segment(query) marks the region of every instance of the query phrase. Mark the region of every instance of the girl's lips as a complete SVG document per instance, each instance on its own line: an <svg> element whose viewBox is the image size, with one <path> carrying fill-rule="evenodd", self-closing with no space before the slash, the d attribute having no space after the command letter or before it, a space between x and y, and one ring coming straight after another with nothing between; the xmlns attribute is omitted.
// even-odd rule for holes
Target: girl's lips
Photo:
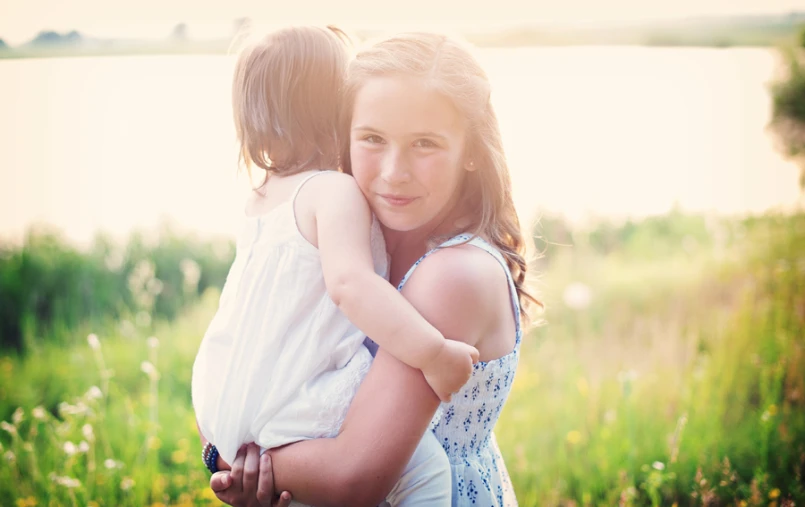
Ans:
<svg viewBox="0 0 805 507"><path fill-rule="evenodd" d="M378 194L385 202L391 206L400 207L405 206L416 200L416 197L401 196L392 194Z"/></svg>

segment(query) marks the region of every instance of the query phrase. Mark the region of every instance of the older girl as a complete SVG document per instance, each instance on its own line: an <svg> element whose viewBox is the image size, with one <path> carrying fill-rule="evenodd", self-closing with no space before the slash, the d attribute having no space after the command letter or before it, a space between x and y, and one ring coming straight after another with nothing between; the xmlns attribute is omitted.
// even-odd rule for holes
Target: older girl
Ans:
<svg viewBox="0 0 805 507"><path fill-rule="evenodd" d="M417 33L392 37L358 54L349 69L345 101L347 113L341 134L349 140L343 163L344 172L351 172L382 225L391 262L390 280L420 313L445 336L457 337L480 350L480 359L470 379L451 401L441 406L420 372L401 363L380 348L336 438L302 442L269 452L259 460L254 446L244 449L233 464L232 471L216 474L210 482L220 499L234 505L268 504L275 491L290 491L297 500L316 505L377 505L395 484L423 432L430 426L451 462L453 505L516 505L511 484L492 431L511 388L519 356L522 305L533 300L524 285L526 267L523 241L511 196L511 186L496 117L491 105L489 81L475 59L460 44L440 35Z"/></svg>

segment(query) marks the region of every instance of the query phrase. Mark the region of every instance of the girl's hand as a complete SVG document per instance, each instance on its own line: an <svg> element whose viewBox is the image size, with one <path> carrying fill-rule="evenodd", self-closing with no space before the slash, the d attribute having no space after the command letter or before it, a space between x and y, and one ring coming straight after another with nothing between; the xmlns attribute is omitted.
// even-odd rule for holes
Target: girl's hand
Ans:
<svg viewBox="0 0 805 507"><path fill-rule="evenodd" d="M452 395L460 390L472 376L473 364L479 360L479 351L474 347L462 342L447 339L439 352L422 371L428 383L442 402L448 402L452 400Z"/></svg>
<svg viewBox="0 0 805 507"><path fill-rule="evenodd" d="M242 447L238 453L230 471L219 471L210 478L210 486L220 501L236 507L289 507L291 500L290 492L283 492L278 498L274 494L273 470L270 456L267 452L260 456L260 447L253 443Z"/></svg>

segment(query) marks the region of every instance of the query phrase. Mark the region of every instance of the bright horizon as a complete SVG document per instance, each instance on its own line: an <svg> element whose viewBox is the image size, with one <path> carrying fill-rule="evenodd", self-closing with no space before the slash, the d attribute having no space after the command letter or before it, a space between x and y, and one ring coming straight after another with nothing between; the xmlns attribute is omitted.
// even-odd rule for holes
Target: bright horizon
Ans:
<svg viewBox="0 0 805 507"><path fill-rule="evenodd" d="M77 0L70 2L57 0L0 1L0 38L12 45L24 43L43 30L67 31L77 30L90 36L159 38L167 36L177 23L187 23L189 36L200 38L227 36L231 33L235 18L249 17L258 25L297 23L336 23L348 28L377 28L390 30L414 27L424 28L491 29L535 23L556 24L629 22L697 16L779 14L805 9L805 0L678 0L674 2L648 2L644 0L573 0L561 3L540 1L524 4L517 0L498 0L492 10L487 3L468 4L457 1L408 0L398 5L385 5L379 10L377 4L362 0L336 4L323 0L313 0L288 4L273 4L266 1L242 0L198 4L189 0L143 0L111 3L105 0Z"/></svg>

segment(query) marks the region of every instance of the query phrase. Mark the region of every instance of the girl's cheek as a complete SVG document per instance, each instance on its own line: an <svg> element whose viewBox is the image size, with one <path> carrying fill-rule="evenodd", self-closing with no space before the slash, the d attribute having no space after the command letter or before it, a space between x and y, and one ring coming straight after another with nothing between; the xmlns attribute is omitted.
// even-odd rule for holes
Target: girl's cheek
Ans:
<svg viewBox="0 0 805 507"><path fill-rule="evenodd" d="M455 171L453 169L454 164L451 156L447 153L435 153L428 156L419 158L414 164L417 170L418 175L424 179L444 181L450 179Z"/></svg>
<svg viewBox="0 0 805 507"><path fill-rule="evenodd" d="M369 151L358 147L351 150L351 162L353 175L358 182L359 186L363 187L365 183L368 183L373 177L373 172L377 162L376 160L377 156Z"/></svg>

